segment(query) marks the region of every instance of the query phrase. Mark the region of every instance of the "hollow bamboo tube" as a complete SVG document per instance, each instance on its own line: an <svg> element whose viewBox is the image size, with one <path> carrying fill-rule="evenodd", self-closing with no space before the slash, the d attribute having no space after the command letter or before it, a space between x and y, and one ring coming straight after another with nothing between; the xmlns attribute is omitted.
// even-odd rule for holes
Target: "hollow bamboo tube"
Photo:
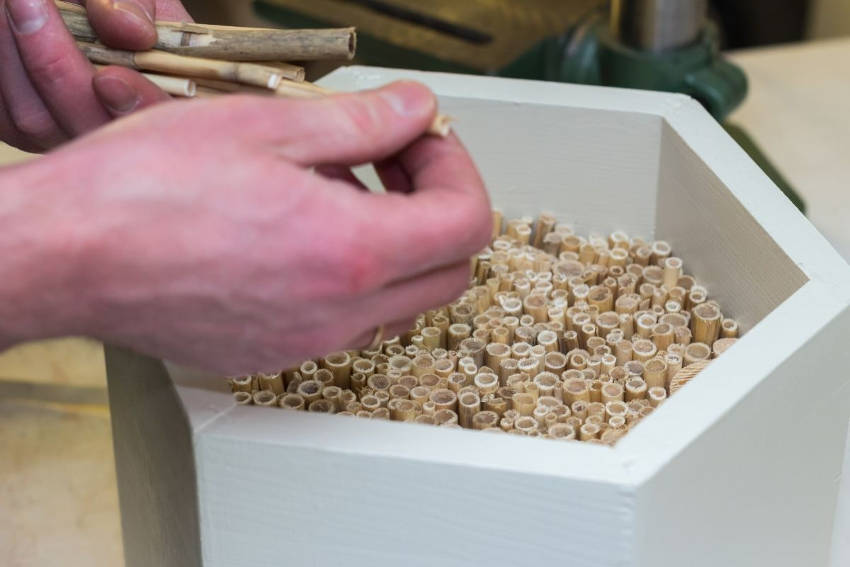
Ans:
<svg viewBox="0 0 850 567"><path fill-rule="evenodd" d="M499 369L502 361L511 358L511 348L507 344L499 343L490 343L485 348L485 362L488 367L495 369Z"/></svg>
<svg viewBox="0 0 850 567"><path fill-rule="evenodd" d="M667 349L669 345L673 343L675 338L674 333L674 329L669 323L658 323L652 328L651 339L659 352Z"/></svg>
<svg viewBox="0 0 850 567"><path fill-rule="evenodd" d="M604 312L611 311L614 307L614 298L611 290L603 286L595 286L590 289L587 297L587 301L589 305L597 307L600 312Z"/></svg>
<svg viewBox="0 0 850 567"><path fill-rule="evenodd" d="M735 338L721 338L713 343L712 348L712 358L718 357L734 344L739 339Z"/></svg>
<svg viewBox="0 0 850 567"><path fill-rule="evenodd" d="M612 401L605 404L605 417L606 421L610 421L611 418L616 416L621 417L624 421L628 410L628 408L624 402L620 401Z"/></svg>
<svg viewBox="0 0 850 567"><path fill-rule="evenodd" d="M685 326L674 328L674 337L675 343L682 345L687 345L691 343L692 339L692 334L689 328ZM668 345L668 351L669 349L671 345Z"/></svg>
<svg viewBox="0 0 850 567"><path fill-rule="evenodd" d="M142 72L143 76L166 93L175 96L190 98L195 97L197 93L197 83L193 80L188 78ZM95 65L96 68L101 69L105 68L105 65Z"/></svg>
<svg viewBox="0 0 850 567"><path fill-rule="evenodd" d="M419 379L419 384L432 390L447 385L447 381L442 380L440 377L435 374L429 373L422 375Z"/></svg>
<svg viewBox="0 0 850 567"><path fill-rule="evenodd" d="M438 409L433 416L435 425L458 424L458 416L456 412L452 410L448 409Z"/></svg>
<svg viewBox="0 0 850 567"><path fill-rule="evenodd" d="M586 420L593 416L598 416L603 422L605 415L605 405L600 402L590 402L587 406L587 416Z"/></svg>
<svg viewBox="0 0 850 567"><path fill-rule="evenodd" d="M683 359L684 366L686 367L696 362L709 359L711 354L711 348L706 344L699 342L695 342L690 344L686 347Z"/></svg>
<svg viewBox="0 0 850 567"><path fill-rule="evenodd" d="M579 440L584 441L597 438L600 433L600 427L592 423L585 423L580 427L579 432Z"/></svg>
<svg viewBox="0 0 850 567"><path fill-rule="evenodd" d="M548 329L544 329L538 333L536 341L540 347L541 345L546 353L554 353L558 351L559 347L559 340L556 332Z"/></svg>
<svg viewBox="0 0 850 567"><path fill-rule="evenodd" d="M632 378L627 381L625 385L625 400L629 401L637 399L643 399L646 397L647 385L643 379L639 378Z"/></svg>
<svg viewBox="0 0 850 567"><path fill-rule="evenodd" d="M546 297L542 295L534 294L529 294L523 301L523 308L525 313L531 315L534 319L535 322L546 322L548 319L548 307Z"/></svg>
<svg viewBox="0 0 850 567"><path fill-rule="evenodd" d="M333 375L330 371L325 368L321 368L314 374L313 379L321 384L322 388L328 386L333 385L334 381Z"/></svg>
<svg viewBox="0 0 850 567"><path fill-rule="evenodd" d="M361 397L360 402L364 410L371 412L381 407L381 403L377 396L369 394Z"/></svg>
<svg viewBox="0 0 850 567"><path fill-rule="evenodd" d="M739 325L737 321L731 318L727 318L722 320L721 325L721 329L720 336L723 338L737 338L739 333Z"/></svg>
<svg viewBox="0 0 850 567"><path fill-rule="evenodd" d="M369 388L373 391L388 390L392 383L389 377L384 374L373 374L367 378L366 385Z"/></svg>
<svg viewBox="0 0 850 567"><path fill-rule="evenodd" d="M234 391L233 396L234 400L237 405L251 405L253 402L253 397L250 392L242 391Z"/></svg>
<svg viewBox="0 0 850 567"><path fill-rule="evenodd" d="M329 400L325 399L317 399L310 403L308 407L308 412L319 413L326 413L331 414L335 413L334 403Z"/></svg>
<svg viewBox="0 0 850 567"><path fill-rule="evenodd" d="M601 390L601 402L606 403L616 401L624 401L624 389L622 385L615 382L603 384Z"/></svg>
<svg viewBox="0 0 850 567"><path fill-rule="evenodd" d="M429 415L420 414L415 417L414 420L415 423L432 425L436 425L434 417Z"/></svg>
<svg viewBox="0 0 850 567"><path fill-rule="evenodd" d="M278 402L278 406L284 409L299 410L304 410L306 407L306 401L302 395L290 393L292 394L286 394L281 397Z"/></svg>
<svg viewBox="0 0 850 567"><path fill-rule="evenodd" d="M548 432L550 438L561 440L574 440L576 437L576 432L573 426L563 423L555 423L549 427Z"/></svg>
<svg viewBox="0 0 850 567"><path fill-rule="evenodd" d="M332 373L333 377L333 384L340 388L345 389L350 387L350 378L352 369L353 361L348 352L340 351L328 355L321 360L321 365Z"/></svg>
<svg viewBox="0 0 850 567"><path fill-rule="evenodd" d="M652 407L656 407L665 401L667 396L667 392L665 388L656 386L648 389L647 396Z"/></svg>
<svg viewBox="0 0 850 567"><path fill-rule="evenodd" d="M334 411L338 411L342 409L341 398L342 392L343 390L336 386L327 386L322 391L322 399L328 400L334 407Z"/></svg>
<svg viewBox="0 0 850 567"><path fill-rule="evenodd" d="M555 226L556 220L554 216L548 213L541 213L536 221L534 229L534 236L533 247L542 248L543 243L545 236L549 234Z"/></svg>
<svg viewBox="0 0 850 567"><path fill-rule="evenodd" d="M643 378L646 383L648 388L659 387L665 387L666 383L667 369L667 364L663 359L655 357L647 361L644 366Z"/></svg>
<svg viewBox="0 0 850 567"><path fill-rule="evenodd" d="M409 398L420 406L420 407L424 405L428 400L432 389L425 386L416 386L410 390Z"/></svg>
<svg viewBox="0 0 850 567"><path fill-rule="evenodd" d="M473 428L473 417L480 412L481 406L480 396L475 392L463 392L458 397L458 406L459 426L466 428Z"/></svg>
<svg viewBox="0 0 850 567"><path fill-rule="evenodd" d="M536 405L536 401L532 395L527 393L522 392L514 394L512 401L513 409L521 416L531 416Z"/></svg>
<svg viewBox="0 0 850 567"><path fill-rule="evenodd" d="M255 381L253 376L249 375L247 376L235 377L231 379L231 387L233 392L243 392L252 393L253 389L253 385Z"/></svg>
<svg viewBox="0 0 850 567"><path fill-rule="evenodd" d="M590 402L590 393L584 380L585 379L570 379L563 384L563 393L564 403L571 404L576 401Z"/></svg>
<svg viewBox="0 0 850 567"><path fill-rule="evenodd" d="M633 344L633 359L642 362L646 362L652 358L657 354L657 348L651 340L643 339L638 339Z"/></svg>
<svg viewBox="0 0 850 567"><path fill-rule="evenodd" d="M445 409L456 411L458 407L458 399L456 393L447 388L440 388L432 391L429 396L429 400L435 405L436 411L439 411Z"/></svg>
<svg viewBox="0 0 850 567"><path fill-rule="evenodd" d="M473 383L478 389L481 395L483 395L496 392L500 385L499 378L497 374L486 372L480 372L475 375Z"/></svg>
<svg viewBox="0 0 850 567"><path fill-rule="evenodd" d="M319 368L315 361L307 360L302 363L299 369L301 375L303 380L312 380L315 374Z"/></svg>
<svg viewBox="0 0 850 567"><path fill-rule="evenodd" d="M261 390L268 390L273 392L277 395L283 394L285 391L283 376L281 372L273 374L265 374L261 373L257 375L258 385Z"/></svg>
<svg viewBox="0 0 850 567"><path fill-rule="evenodd" d="M467 324L463 323L452 323L447 330L447 348L450 350L457 350L462 341L470 336L472 331L471 327Z"/></svg>
<svg viewBox="0 0 850 567"><path fill-rule="evenodd" d="M495 412L489 411L480 411L472 417L472 429L481 430L493 427L497 427L499 422L500 418Z"/></svg>
<svg viewBox="0 0 850 567"><path fill-rule="evenodd" d="M622 365L629 361L631 361L634 353L633 350L633 344L629 341L624 339L615 344L614 349L614 354L616 358L617 365Z"/></svg>
<svg viewBox="0 0 850 567"><path fill-rule="evenodd" d="M321 383L315 380L305 380L298 386L297 393L303 397L307 405L313 401L321 397L321 392L323 387Z"/></svg>
<svg viewBox="0 0 850 567"><path fill-rule="evenodd" d="M540 397L555 397L556 392L556 388L560 385L560 381L558 375L547 371L538 373L534 378L533 381L536 386Z"/></svg>
<svg viewBox="0 0 850 567"><path fill-rule="evenodd" d="M482 410L487 411L491 411L502 417L505 411L509 410L509 404L508 399L492 394L487 394L482 400Z"/></svg>
<svg viewBox="0 0 850 567"><path fill-rule="evenodd" d="M371 412L370 419L377 419L390 420L390 412L388 408L380 407Z"/></svg>
<svg viewBox="0 0 850 567"><path fill-rule="evenodd" d="M693 341L697 343L711 344L719 337L721 322L722 321L720 310L713 305L708 303L703 303L693 308L692 311L691 329L693 333Z"/></svg>
<svg viewBox="0 0 850 567"><path fill-rule="evenodd" d="M438 348L440 345L441 332L439 328L431 326L421 328L420 334L423 338L423 345L425 349L432 350Z"/></svg>
<svg viewBox="0 0 850 567"><path fill-rule="evenodd" d="M154 23L157 31L156 48L186 55L241 61L307 61L327 59L352 59L356 47L356 33L354 28L304 29L282 29L237 27L178 22L158 21ZM85 9L78 5L67 2L57 1L61 16L74 37L81 40L96 41L97 36L89 24Z"/></svg>

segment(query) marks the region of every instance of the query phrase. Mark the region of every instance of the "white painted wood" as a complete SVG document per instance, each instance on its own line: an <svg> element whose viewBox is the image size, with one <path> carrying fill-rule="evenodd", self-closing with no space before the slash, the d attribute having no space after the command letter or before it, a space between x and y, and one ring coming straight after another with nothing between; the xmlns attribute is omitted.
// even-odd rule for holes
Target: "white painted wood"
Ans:
<svg viewBox="0 0 850 567"><path fill-rule="evenodd" d="M836 506L836 516L833 528L830 567L842 567L850 565L850 436L848 434L840 486L839 496Z"/></svg>
<svg viewBox="0 0 850 567"><path fill-rule="evenodd" d="M679 95L357 67L336 71L326 84L345 89L370 88L402 77L423 80L439 94L442 108L457 117L456 127L481 168L496 204L512 215L550 209L565 220L577 219L579 231L623 230L668 239L724 306L750 329L743 339L613 448L573 443L560 443L430 427L234 406L215 378L169 365L174 391L186 413L183 427L192 432L202 558L205 566L326 565L515 565L533 558L580 566L827 565L833 531L847 521L843 507L834 523L850 405L847 369L850 359L845 338L850 327L850 268L696 103ZM159 430L134 432L150 445L167 442ZM140 462L140 456L124 450L119 474ZM149 564L155 550L137 556L134 565ZM110 388L125 389L126 381L110 374ZM186 514L187 502L176 500L174 513ZM124 538L152 540L143 530ZM129 432L116 429L116 443L123 443ZM154 459L153 469L168 466Z"/></svg>

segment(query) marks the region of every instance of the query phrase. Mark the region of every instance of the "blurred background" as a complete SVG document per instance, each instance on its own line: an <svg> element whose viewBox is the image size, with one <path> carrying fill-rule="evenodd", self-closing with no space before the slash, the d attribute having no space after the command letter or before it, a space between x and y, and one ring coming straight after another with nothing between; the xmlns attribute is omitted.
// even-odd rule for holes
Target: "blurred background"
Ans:
<svg viewBox="0 0 850 567"><path fill-rule="evenodd" d="M265 0L261 1L189 0L186 5L198 21L223 24L297 27L357 25L359 33L358 63L674 90L690 93L707 107L846 258L850 258L850 231L844 226L850 207L843 197L850 171L850 0L714 0L705 5L698 1L613 2L619 13L609 17L607 3L593 0L436 1L420 0ZM123 565L123 560L102 346L86 339L63 339L19 346L0 355L0 553L0 563L11 566L76 565ZM0 144L0 166L32 157ZM312 79L332 70L326 65L308 69ZM694 10L708 12L708 24Z"/></svg>

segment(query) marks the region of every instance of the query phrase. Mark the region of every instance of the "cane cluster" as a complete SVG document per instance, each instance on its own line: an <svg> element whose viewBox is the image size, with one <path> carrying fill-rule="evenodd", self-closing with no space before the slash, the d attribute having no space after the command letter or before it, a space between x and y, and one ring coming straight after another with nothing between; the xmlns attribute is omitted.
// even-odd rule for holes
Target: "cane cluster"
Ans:
<svg viewBox="0 0 850 567"><path fill-rule="evenodd" d="M503 232L501 215L494 211L494 236L490 246L472 259L469 289L452 304L420 314L413 329L370 350L337 352L279 373L230 378L236 403L490 431L554 439L613 444L738 339L738 322L723 316L720 306L696 280L683 272L683 262L665 241L648 241L619 232L583 237L548 214L508 221Z"/></svg>

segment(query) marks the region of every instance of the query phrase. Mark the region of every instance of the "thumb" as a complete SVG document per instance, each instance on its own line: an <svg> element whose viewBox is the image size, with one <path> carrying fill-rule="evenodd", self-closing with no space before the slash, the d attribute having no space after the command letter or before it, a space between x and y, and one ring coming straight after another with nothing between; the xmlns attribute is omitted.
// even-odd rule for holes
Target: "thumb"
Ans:
<svg viewBox="0 0 850 567"><path fill-rule="evenodd" d="M135 51L150 49L156 44L157 34L154 24L155 8L155 0L87 0L86 6L90 23L100 39L104 44L116 48Z"/></svg>
<svg viewBox="0 0 850 567"><path fill-rule="evenodd" d="M409 81L400 81L376 90L330 96L319 99L246 99L240 115L242 130L262 137L281 154L289 160L303 166L322 164L355 165L380 160L397 153L423 134L437 112L435 95L422 84Z"/></svg>

